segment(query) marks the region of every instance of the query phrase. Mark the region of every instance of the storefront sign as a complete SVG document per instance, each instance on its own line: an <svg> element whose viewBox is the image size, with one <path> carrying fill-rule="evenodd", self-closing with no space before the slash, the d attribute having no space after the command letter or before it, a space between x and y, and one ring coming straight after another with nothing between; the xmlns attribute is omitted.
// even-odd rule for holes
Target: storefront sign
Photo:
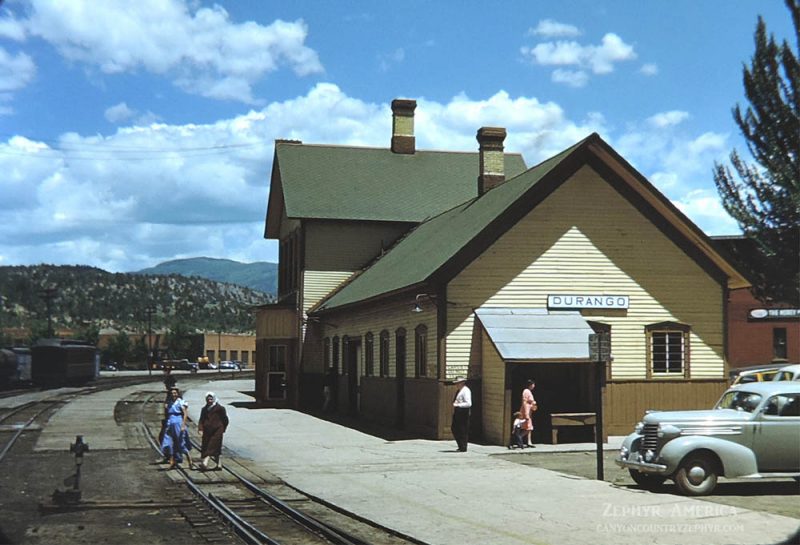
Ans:
<svg viewBox="0 0 800 545"><path fill-rule="evenodd" d="M604 295L576 294L574 295L548 295L547 304L549 309L620 309L629 309L629 296L625 295Z"/></svg>
<svg viewBox="0 0 800 545"><path fill-rule="evenodd" d="M766 309L761 308L757 309L752 309L749 314L749 319L787 319L800 318L800 309L792 308L778 308Z"/></svg>

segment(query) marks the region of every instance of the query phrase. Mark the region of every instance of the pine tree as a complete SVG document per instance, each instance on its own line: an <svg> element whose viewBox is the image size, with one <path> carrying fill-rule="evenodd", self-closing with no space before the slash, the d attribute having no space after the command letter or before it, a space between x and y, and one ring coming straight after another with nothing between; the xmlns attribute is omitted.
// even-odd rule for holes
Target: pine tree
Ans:
<svg viewBox="0 0 800 545"><path fill-rule="evenodd" d="M727 165L715 164L714 179L724 207L738 223L745 236L752 240L761 255L757 266L747 272L754 284L753 293L761 299L800 304L800 159L800 65L797 54L785 40L779 46L772 35L768 35L765 22L759 17L755 34L755 52L749 65L743 68L744 91L750 104L744 112L737 104L733 110L733 116L747 142L748 150L760 167L748 163L734 150L730 155L730 161L738 176L736 180ZM800 0L785 0L792 17L797 48L800 52ZM739 261L753 262L744 258Z"/></svg>

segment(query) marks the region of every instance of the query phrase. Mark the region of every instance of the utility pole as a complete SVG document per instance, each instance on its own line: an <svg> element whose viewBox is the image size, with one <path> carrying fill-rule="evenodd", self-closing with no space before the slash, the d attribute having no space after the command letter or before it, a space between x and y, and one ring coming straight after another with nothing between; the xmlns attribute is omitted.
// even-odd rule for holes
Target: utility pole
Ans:
<svg viewBox="0 0 800 545"><path fill-rule="evenodd" d="M45 301L47 311L48 329L47 331L50 338L54 337L55 335L52 324L52 302L56 297L57 291L55 287L48 287L41 290L40 295Z"/></svg>
<svg viewBox="0 0 800 545"><path fill-rule="evenodd" d="M156 311L152 306L148 306L145 310L147 316L148 334L148 355L146 359L146 363L148 370L148 374L152 377L152 358L153 354L152 341L152 314Z"/></svg>

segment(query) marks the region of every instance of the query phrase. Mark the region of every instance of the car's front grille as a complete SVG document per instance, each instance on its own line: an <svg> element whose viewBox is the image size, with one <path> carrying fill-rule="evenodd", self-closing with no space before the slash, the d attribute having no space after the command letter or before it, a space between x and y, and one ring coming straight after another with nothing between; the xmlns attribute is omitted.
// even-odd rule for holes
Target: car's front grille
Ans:
<svg viewBox="0 0 800 545"><path fill-rule="evenodd" d="M647 450L651 450L655 451L657 447L658 441L657 430L658 432L658 424L645 424L643 431L643 438L640 444L640 450L643 452Z"/></svg>

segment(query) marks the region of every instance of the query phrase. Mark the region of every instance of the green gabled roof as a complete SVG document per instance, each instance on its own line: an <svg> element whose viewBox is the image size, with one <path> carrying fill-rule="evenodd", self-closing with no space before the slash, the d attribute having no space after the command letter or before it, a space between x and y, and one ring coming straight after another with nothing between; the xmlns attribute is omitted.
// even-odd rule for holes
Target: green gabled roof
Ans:
<svg viewBox="0 0 800 545"><path fill-rule="evenodd" d="M592 135L568 149L478 197L473 198L420 224L389 251L350 282L314 308L310 312L324 311L367 300L426 282L459 254L469 244L515 204L538 182L557 167L578 148L596 135Z"/></svg>
<svg viewBox="0 0 800 545"><path fill-rule="evenodd" d="M295 218L419 222L476 196L479 170L479 153L419 151L413 154L397 154L388 149L304 144L296 143L276 142L276 161L280 174L286 213L288 218ZM505 154L505 167L508 178L515 176L527 169L520 154Z"/></svg>

